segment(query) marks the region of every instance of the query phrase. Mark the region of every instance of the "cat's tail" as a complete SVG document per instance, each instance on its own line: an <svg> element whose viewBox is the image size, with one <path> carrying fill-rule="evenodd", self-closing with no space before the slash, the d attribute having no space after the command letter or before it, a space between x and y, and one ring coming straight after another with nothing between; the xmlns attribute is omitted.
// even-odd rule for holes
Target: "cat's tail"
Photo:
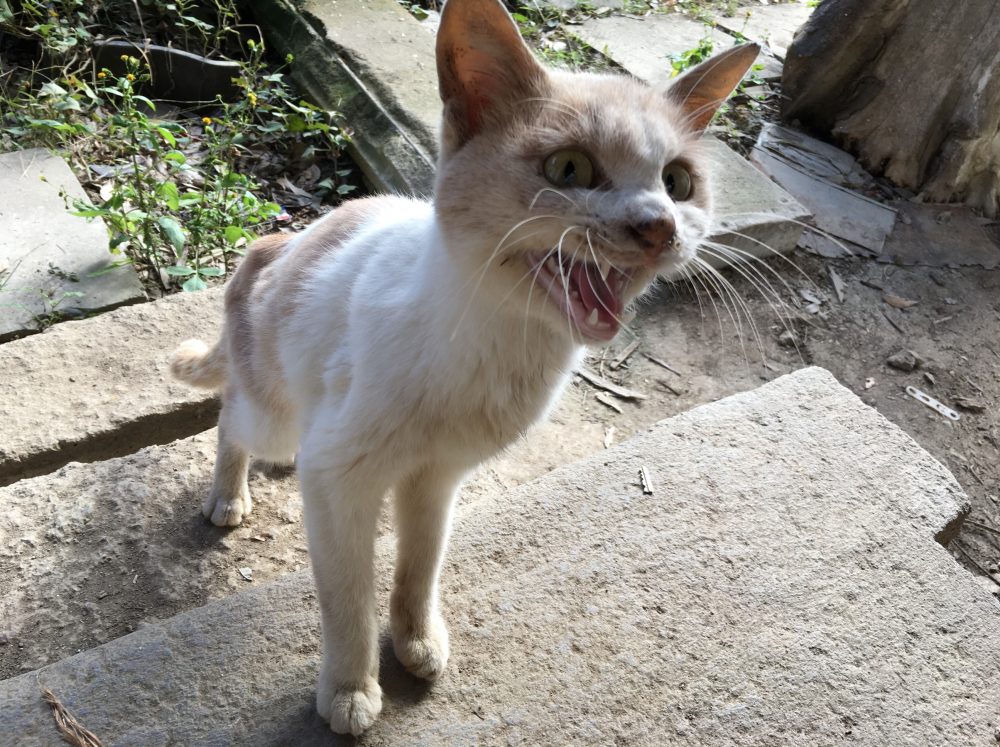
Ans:
<svg viewBox="0 0 1000 747"><path fill-rule="evenodd" d="M170 370L174 377L194 387L212 390L220 389L226 382L226 355L222 339L211 349L202 340L190 339L181 343L173 353L170 360Z"/></svg>

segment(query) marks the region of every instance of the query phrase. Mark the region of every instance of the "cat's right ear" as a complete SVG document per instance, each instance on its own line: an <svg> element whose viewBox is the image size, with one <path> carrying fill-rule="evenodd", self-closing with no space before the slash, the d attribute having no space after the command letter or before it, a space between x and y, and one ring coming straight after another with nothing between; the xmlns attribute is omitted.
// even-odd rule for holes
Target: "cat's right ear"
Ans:
<svg viewBox="0 0 1000 747"><path fill-rule="evenodd" d="M445 4L437 37L436 51L440 93L444 106L444 145L450 150L456 149L495 122L500 122L523 101L543 94L546 73L523 40L513 19L498 0L448 0Z"/></svg>

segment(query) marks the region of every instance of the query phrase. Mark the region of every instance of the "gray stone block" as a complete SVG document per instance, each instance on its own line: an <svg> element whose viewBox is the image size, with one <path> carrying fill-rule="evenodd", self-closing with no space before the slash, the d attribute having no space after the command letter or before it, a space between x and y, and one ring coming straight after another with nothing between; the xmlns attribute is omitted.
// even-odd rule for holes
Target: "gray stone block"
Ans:
<svg viewBox="0 0 1000 747"><path fill-rule="evenodd" d="M705 39L712 40L716 52L736 45L736 39L718 28L714 28L679 13L657 13L642 18L616 15L591 19L580 26L572 28L573 33L589 46L605 55L633 75L653 85L664 85L673 75L671 56L696 47Z"/></svg>
<svg viewBox="0 0 1000 747"><path fill-rule="evenodd" d="M57 468L70 461L91 461L133 452L143 445L167 442L212 427L218 410L215 397L170 379L167 364L170 353L179 342L191 336L214 341L221 326L222 290L210 290L199 293L176 295L153 302L117 309L92 319L60 324L43 334L9 342L0 347L0 400L4 414L0 421L0 485Z"/></svg>
<svg viewBox="0 0 1000 747"><path fill-rule="evenodd" d="M784 58L797 30L808 20L814 8L803 2L796 1L766 5L755 5L751 7L737 9L731 16L716 13L714 20L718 26L728 31L765 44L780 58Z"/></svg>
<svg viewBox="0 0 1000 747"><path fill-rule="evenodd" d="M913 441L819 369L808 369L660 423L643 436L459 514L442 582L445 614L452 633L452 659L445 677L430 687L404 674L383 644L384 714L364 740L367 745L412 744L840 744L992 744L1000 713L994 694L1000 684L1000 610L995 600L933 540L961 516L966 500L954 478ZM303 572L148 627L93 651L0 683L0 733L18 735L20 745L60 744L38 687L51 687L79 719L109 743L120 745L210 744L244 745L353 743L331 737L311 706L318 653L318 619L310 577ZM390 536L378 544L382 605L389 586ZM644 494L637 476L641 467L652 477L653 495Z"/></svg>
<svg viewBox="0 0 1000 747"><path fill-rule="evenodd" d="M283 54L295 54L292 75L317 104L343 113L352 132L351 155L377 190L428 196L433 191L440 100L437 92L433 34L394 0L310 0L299 5L288 0L263 0L255 4L255 12L270 42Z"/></svg>
<svg viewBox="0 0 1000 747"><path fill-rule="evenodd" d="M62 193L70 200L87 196L63 159L41 148L0 154L0 268L0 340L34 332L44 326L44 317L99 311L146 299L134 269L128 265L108 271L113 259L108 250L108 236L103 223L70 215Z"/></svg>

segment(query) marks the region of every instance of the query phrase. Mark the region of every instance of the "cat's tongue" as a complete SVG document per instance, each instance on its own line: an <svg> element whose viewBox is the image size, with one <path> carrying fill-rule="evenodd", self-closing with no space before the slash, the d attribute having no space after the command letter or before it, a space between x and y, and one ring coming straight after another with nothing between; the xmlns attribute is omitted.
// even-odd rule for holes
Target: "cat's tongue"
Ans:
<svg viewBox="0 0 1000 747"><path fill-rule="evenodd" d="M575 320L580 327L594 337L611 339L617 332L622 310L619 298L608 282L601 274L597 266L584 262L576 262L569 268L569 280L579 293L579 303L581 312ZM612 279L618 272L612 268L607 278Z"/></svg>

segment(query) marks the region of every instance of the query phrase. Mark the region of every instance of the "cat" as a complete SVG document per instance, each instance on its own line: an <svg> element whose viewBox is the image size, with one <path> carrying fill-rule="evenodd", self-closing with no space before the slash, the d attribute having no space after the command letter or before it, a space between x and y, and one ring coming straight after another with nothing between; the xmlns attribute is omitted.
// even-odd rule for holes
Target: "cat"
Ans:
<svg viewBox="0 0 1000 747"><path fill-rule="evenodd" d="M269 236L256 241L226 287L224 332L214 348L192 339L181 344L170 361L174 376L193 385L223 391L214 482L201 510L216 526L237 526L252 509L246 475L250 453L267 461L296 461L322 622L323 658L317 689L317 709L335 732L359 734L372 725L381 710L373 556L376 525L385 493L393 491L398 545L389 624L396 656L412 674L432 680L442 673L448 657L448 635L438 604L438 578L458 487L466 473L520 437L554 402L587 346L609 343L630 318L633 302L658 276L690 261L709 228L708 164L699 155L698 137L756 57L755 45L737 47L696 66L661 91L626 76L549 71L537 62L500 0L449 0L444 7L436 44L439 84L444 109L434 201L384 195L347 202L296 236Z"/></svg>

